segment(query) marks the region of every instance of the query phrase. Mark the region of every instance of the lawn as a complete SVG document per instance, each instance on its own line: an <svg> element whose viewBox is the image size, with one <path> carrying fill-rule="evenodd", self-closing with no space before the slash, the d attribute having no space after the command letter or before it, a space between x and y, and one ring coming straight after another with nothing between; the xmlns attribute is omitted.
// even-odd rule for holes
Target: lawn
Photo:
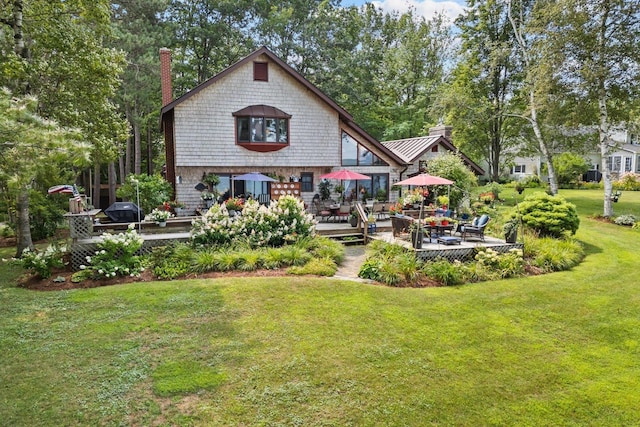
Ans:
<svg viewBox="0 0 640 427"><path fill-rule="evenodd" d="M484 425L638 425L640 401L640 293L637 288L639 232L586 217L602 212L601 191L562 191L582 213L578 239L585 243L587 257L579 267L567 272L449 288L399 289L324 278L240 278L143 283L73 291L40 293L15 288L16 268L0 263L0 388L0 425L264 425L365 426ZM617 214L634 213L640 217L640 194L625 191L615 207ZM0 257L11 256L13 249L0 249Z"/></svg>

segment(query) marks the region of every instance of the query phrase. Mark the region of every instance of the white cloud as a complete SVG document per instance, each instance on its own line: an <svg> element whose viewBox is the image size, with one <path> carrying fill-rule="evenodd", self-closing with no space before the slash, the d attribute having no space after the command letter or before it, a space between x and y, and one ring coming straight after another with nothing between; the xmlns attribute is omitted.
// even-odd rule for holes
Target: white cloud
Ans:
<svg viewBox="0 0 640 427"><path fill-rule="evenodd" d="M398 11L402 13L408 11L412 6L418 15L423 15L426 19L430 19L437 13L443 13L453 21L458 15L464 12L464 6L456 1L451 0L447 1L423 0L384 0L380 1L371 1L374 5L386 12Z"/></svg>

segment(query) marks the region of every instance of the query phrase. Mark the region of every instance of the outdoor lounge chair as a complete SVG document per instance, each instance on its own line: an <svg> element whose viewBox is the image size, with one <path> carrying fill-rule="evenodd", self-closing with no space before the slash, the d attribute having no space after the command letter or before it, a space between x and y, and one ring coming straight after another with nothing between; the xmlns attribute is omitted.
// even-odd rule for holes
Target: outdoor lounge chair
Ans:
<svg viewBox="0 0 640 427"><path fill-rule="evenodd" d="M392 233L394 238L399 237L404 237L408 236L409 232L409 228L412 222L414 221L413 218L405 216L400 216L396 215L391 217L392 227Z"/></svg>
<svg viewBox="0 0 640 427"><path fill-rule="evenodd" d="M490 219L488 215L484 214L478 218L474 218L471 224L462 226L462 236L463 240L467 240L471 236L479 238L483 241L485 240L484 235L484 231L486 226Z"/></svg>

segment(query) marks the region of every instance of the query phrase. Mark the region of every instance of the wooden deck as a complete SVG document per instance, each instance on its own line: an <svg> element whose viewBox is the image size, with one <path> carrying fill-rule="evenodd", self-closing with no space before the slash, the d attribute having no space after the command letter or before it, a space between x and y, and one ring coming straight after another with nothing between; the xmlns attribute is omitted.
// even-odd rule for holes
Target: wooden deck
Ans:
<svg viewBox="0 0 640 427"><path fill-rule="evenodd" d="M448 245L438 242L434 239L424 238L421 249L414 249L408 239L393 238L391 220L377 220L375 233L366 232L361 228L352 226L346 222L318 222L316 229L318 234L342 240L344 243L359 244L372 240L380 240L390 243L397 244L415 251L418 258L425 260L431 260L442 258L450 261L457 260L464 261L472 259L479 248L490 248L502 253L514 249L523 249L523 243L509 244L500 239L486 235L484 240L461 240L460 244ZM166 245L178 241L184 242L189 240L191 223L194 217L180 217L169 220L164 228L152 223L134 223L136 229L144 239L143 252L150 252L153 247ZM92 228L89 234L74 239L72 247L72 264L76 270L84 262L86 255L93 253L104 232L120 232L127 229L129 223L109 223L107 224L92 224Z"/></svg>

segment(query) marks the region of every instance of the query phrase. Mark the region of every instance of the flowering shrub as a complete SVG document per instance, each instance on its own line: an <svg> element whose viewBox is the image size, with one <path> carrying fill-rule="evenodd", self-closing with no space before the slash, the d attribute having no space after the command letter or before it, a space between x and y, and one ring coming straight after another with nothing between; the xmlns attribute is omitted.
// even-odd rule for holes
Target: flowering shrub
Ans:
<svg viewBox="0 0 640 427"><path fill-rule="evenodd" d="M520 275L524 273L524 264L523 251L520 249L512 249L506 253L499 253L489 247L488 249L480 251L475 257L476 260L481 267L492 272L501 278L505 278Z"/></svg>
<svg viewBox="0 0 640 427"><path fill-rule="evenodd" d="M170 218L174 216L169 210L159 209L155 208L145 217L145 221L160 222L165 222Z"/></svg>
<svg viewBox="0 0 640 427"><path fill-rule="evenodd" d="M143 246L143 239L136 232L132 223L125 233L117 234L103 233L103 239L98 245L98 250L93 257L87 255L86 259L89 265L80 265L81 270L88 269L92 271L95 278L109 278L119 276L135 276L140 274L144 269L140 257L134 254Z"/></svg>
<svg viewBox="0 0 640 427"><path fill-rule="evenodd" d="M300 238L315 235L315 221L312 215L306 212L302 201L294 196L287 195L271 202L269 209L274 216L275 221L272 238L269 243L272 246L279 246L287 242L293 242Z"/></svg>
<svg viewBox="0 0 640 427"><path fill-rule="evenodd" d="M192 220L191 237L194 243L205 245L221 245L230 243L236 231L232 227L233 222L229 215L226 205L222 204L215 204L202 216Z"/></svg>
<svg viewBox="0 0 640 427"><path fill-rule="evenodd" d="M636 222L636 218L634 215L630 214L624 214L626 215L621 215L615 218L614 223L618 225L631 226L633 226Z"/></svg>
<svg viewBox="0 0 640 427"><path fill-rule="evenodd" d="M24 250L21 257L17 262L25 269L30 270L37 274L43 278L48 278L51 276L53 268L61 268L64 266L63 257L67 249L63 246L59 246L54 244L48 246L46 250L43 252L32 251L28 248Z"/></svg>
<svg viewBox="0 0 640 427"><path fill-rule="evenodd" d="M242 215L230 218L227 205L215 205L202 217L195 219L192 223L191 236L194 243L205 245L224 245L234 241L246 243L253 247L264 246L280 246L287 242L292 242L302 237L315 235L315 221L312 215L306 212L302 201L292 196L284 196L276 201L272 201L268 207L262 206L255 200L250 200L243 204Z"/></svg>
<svg viewBox="0 0 640 427"><path fill-rule="evenodd" d="M640 190L640 174L632 172L627 172L621 176L619 180L613 182L613 188L617 190L621 190L636 191Z"/></svg>

